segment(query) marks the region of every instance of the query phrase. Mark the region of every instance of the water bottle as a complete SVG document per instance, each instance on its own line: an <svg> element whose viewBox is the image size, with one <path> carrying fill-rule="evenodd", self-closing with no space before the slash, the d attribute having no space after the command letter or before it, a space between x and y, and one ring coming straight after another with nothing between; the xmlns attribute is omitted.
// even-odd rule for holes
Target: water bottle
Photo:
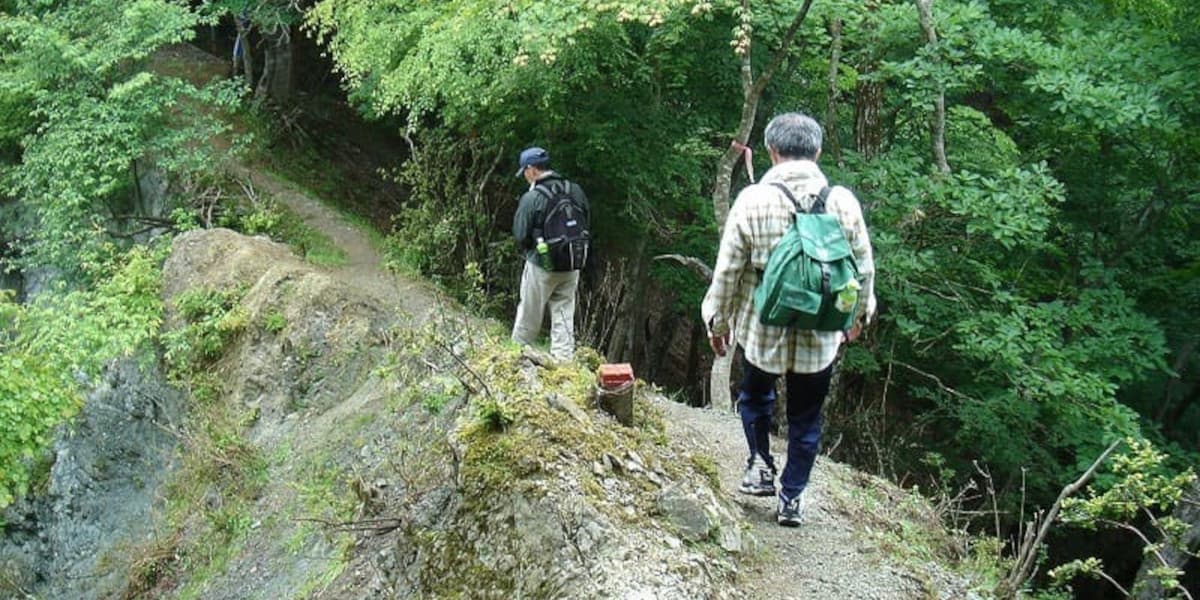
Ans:
<svg viewBox="0 0 1200 600"><path fill-rule="evenodd" d="M544 238L538 237L536 240L536 250L539 256L539 264L546 270L552 270L551 260L549 254L549 247Z"/></svg>
<svg viewBox="0 0 1200 600"><path fill-rule="evenodd" d="M857 302L860 285L856 279L851 279L849 283L843 288L839 290L836 296L835 307L838 312L845 313L850 313L854 308Z"/></svg>

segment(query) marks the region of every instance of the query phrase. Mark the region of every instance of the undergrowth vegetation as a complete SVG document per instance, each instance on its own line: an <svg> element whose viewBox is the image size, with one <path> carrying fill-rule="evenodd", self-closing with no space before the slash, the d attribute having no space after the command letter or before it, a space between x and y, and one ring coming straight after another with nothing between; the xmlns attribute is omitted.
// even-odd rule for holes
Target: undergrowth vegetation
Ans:
<svg viewBox="0 0 1200 600"><path fill-rule="evenodd" d="M201 288L189 290L176 297L171 308L178 313L181 324L163 336L168 376L190 394L187 425L177 433L182 441L177 453L180 462L165 486L165 515L154 537L134 553L125 594L131 599L159 586L174 587L176 574L187 571L192 582L205 580L204 573L218 571L236 554L254 520L250 509L266 483L268 460L244 435L247 427L257 415L227 402L223 395L225 383L213 369L232 341L248 326L248 316L240 304L244 289L219 290ZM197 597L198 590L186 588L177 591L180 597Z"/></svg>
<svg viewBox="0 0 1200 600"><path fill-rule="evenodd" d="M0 509L29 490L31 465L42 463L55 429L78 412L87 387L97 380L108 361L145 351L157 334L162 314L160 266L166 249L161 245L153 248L136 248L124 254L115 253L114 260L94 274L100 282L93 290L60 290L40 296L27 304L16 304L9 293L0 293L0 430L6 433L0 437Z"/></svg>
<svg viewBox="0 0 1200 600"><path fill-rule="evenodd" d="M173 228L179 232L203 228L224 227L250 235L264 235L275 241L288 244L298 255L319 266L333 267L345 264L346 254L328 235L309 224L281 201L264 191L255 188L251 181L230 172L217 171L191 180L190 187L203 199L195 205L178 207L172 212Z"/></svg>

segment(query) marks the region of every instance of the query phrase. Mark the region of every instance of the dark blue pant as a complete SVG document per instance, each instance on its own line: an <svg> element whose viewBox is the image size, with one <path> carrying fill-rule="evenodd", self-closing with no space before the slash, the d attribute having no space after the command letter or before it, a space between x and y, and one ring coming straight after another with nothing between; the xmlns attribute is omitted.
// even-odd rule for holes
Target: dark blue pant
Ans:
<svg viewBox="0 0 1200 600"><path fill-rule="evenodd" d="M829 390L833 365L822 371L812 374L786 373L788 438L787 461L780 480L782 495L788 499L794 498L805 489L818 451L822 428L821 407ZM749 450L749 463L756 455L762 457L771 468L775 467L769 448L769 436L776 397L775 382L779 376L763 371L744 360L744 372L738 405Z"/></svg>

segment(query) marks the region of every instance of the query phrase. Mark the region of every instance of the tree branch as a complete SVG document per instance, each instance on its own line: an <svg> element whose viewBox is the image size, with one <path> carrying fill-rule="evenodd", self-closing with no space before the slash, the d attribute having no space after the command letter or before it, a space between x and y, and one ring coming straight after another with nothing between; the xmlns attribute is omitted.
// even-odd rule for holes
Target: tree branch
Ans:
<svg viewBox="0 0 1200 600"><path fill-rule="evenodd" d="M895 364L904 367L912 372L931 380L942 390L952 395L961 399L973 402L979 402L979 400L946 385L938 376L924 371L907 363L900 361L891 361L891 364Z"/></svg>
<svg viewBox="0 0 1200 600"><path fill-rule="evenodd" d="M1032 536L1028 535L1017 556L1015 564L1007 577L997 586L996 596L1006 598L1013 598L1024 583L1031 575L1038 558L1038 549L1048 533L1051 526L1056 519L1064 501L1082 489L1091 479L1099 468L1123 441L1116 440L1097 458L1081 477L1074 482L1064 487L1046 515L1042 520L1036 534Z"/></svg>
<svg viewBox="0 0 1200 600"><path fill-rule="evenodd" d="M768 66L755 81L751 92L756 96L760 95L770 81L786 59L788 48L794 40L807 16L813 0L805 0L800 10L794 17L779 46L776 50Z"/></svg>
<svg viewBox="0 0 1200 600"><path fill-rule="evenodd" d="M667 254L653 257L655 261L669 260L677 262L687 268L705 282L711 281L713 274L713 269L699 259L694 257L687 257L677 254Z"/></svg>

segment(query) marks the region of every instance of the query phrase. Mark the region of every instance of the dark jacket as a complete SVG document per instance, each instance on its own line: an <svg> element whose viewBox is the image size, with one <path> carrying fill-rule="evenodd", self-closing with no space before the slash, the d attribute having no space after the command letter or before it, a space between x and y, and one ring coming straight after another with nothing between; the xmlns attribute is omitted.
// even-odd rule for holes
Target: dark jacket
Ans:
<svg viewBox="0 0 1200 600"><path fill-rule="evenodd" d="M535 265L539 264L536 248L535 230L539 230L544 226L546 212L548 208L546 198L534 189L530 189L521 196L517 210L514 216L512 232L519 246L524 252L527 261ZM570 193L583 208L590 224L590 206L582 188L573 182L570 182ZM553 182L568 182L565 178L550 170L538 180L536 184L549 186Z"/></svg>

